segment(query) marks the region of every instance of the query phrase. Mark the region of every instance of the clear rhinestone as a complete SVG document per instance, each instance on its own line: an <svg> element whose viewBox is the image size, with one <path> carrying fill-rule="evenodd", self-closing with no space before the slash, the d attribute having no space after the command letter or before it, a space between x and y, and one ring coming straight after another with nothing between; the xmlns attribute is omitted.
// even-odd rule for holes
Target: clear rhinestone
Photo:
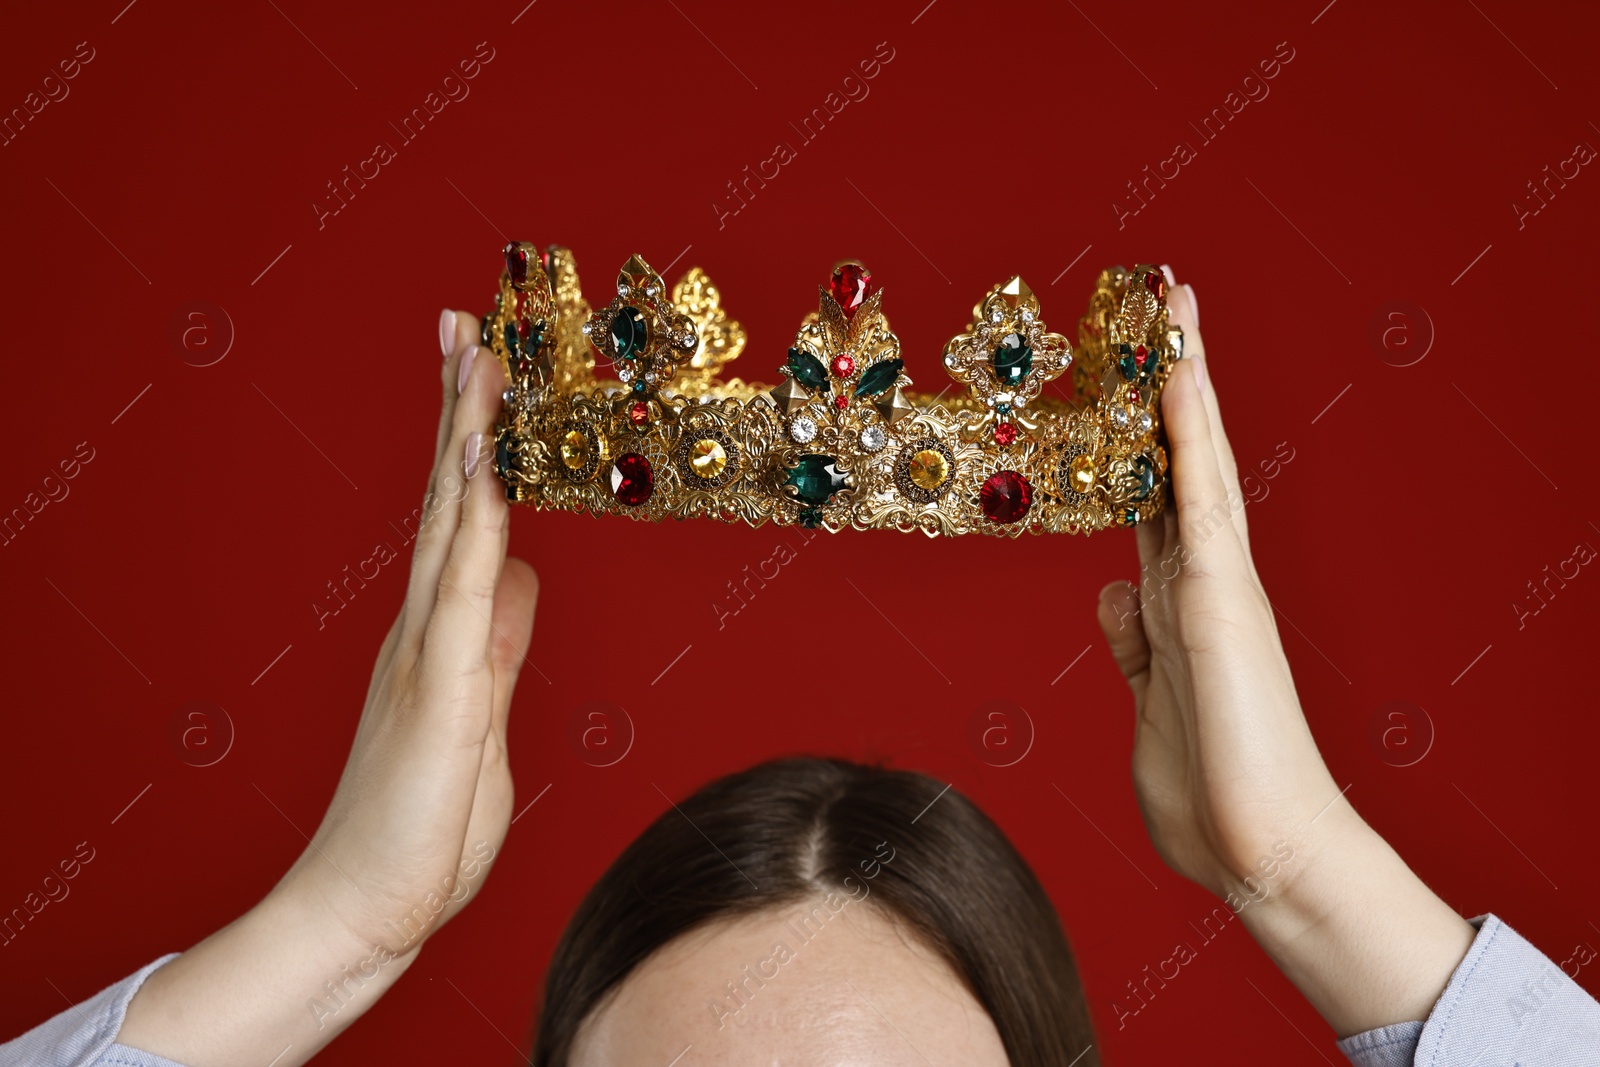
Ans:
<svg viewBox="0 0 1600 1067"><path fill-rule="evenodd" d="M808 443L816 437L817 427L813 419L805 415L798 415L791 419L789 428L791 438L796 442L802 444Z"/></svg>
<svg viewBox="0 0 1600 1067"><path fill-rule="evenodd" d="M646 292L648 296L653 298L657 296L659 292L659 288L653 284L647 287Z"/></svg>
<svg viewBox="0 0 1600 1067"><path fill-rule="evenodd" d="M1023 309L1020 313L1021 321L1026 324L1028 323L1032 323L1034 318L1033 312L1029 309Z"/></svg>
<svg viewBox="0 0 1600 1067"><path fill-rule="evenodd" d="M944 364L948 367L954 367L957 361L956 356L952 353L947 353L943 358Z"/></svg>
<svg viewBox="0 0 1600 1067"><path fill-rule="evenodd" d="M991 309L989 313L989 320L991 323L998 324L1002 321L1002 311L997 307Z"/></svg>
<svg viewBox="0 0 1600 1067"><path fill-rule="evenodd" d="M657 373L653 370L646 372L644 376L646 383L654 384L658 379Z"/></svg>
<svg viewBox="0 0 1600 1067"><path fill-rule="evenodd" d="M696 347L697 343L697 336L692 332L685 332L681 337L680 342L683 348L690 349Z"/></svg>
<svg viewBox="0 0 1600 1067"><path fill-rule="evenodd" d="M882 449L886 442L886 435L882 427L877 425L871 425L864 428L861 432L859 438L861 446L869 452L876 452Z"/></svg>
<svg viewBox="0 0 1600 1067"><path fill-rule="evenodd" d="M508 405L514 403L514 393L512 389L508 388L502 394L503 402Z"/></svg>
<svg viewBox="0 0 1600 1067"><path fill-rule="evenodd" d="M1129 418L1129 414L1126 408L1118 406L1110 408L1108 413L1110 421L1114 428L1120 429L1125 428L1128 424Z"/></svg>
<svg viewBox="0 0 1600 1067"><path fill-rule="evenodd" d="M617 375L620 381L627 383L634 377L634 370L630 365L619 363L617 366Z"/></svg>
<svg viewBox="0 0 1600 1067"><path fill-rule="evenodd" d="M591 333L592 327L592 323L586 320L582 325L582 333L587 336Z"/></svg>
<svg viewBox="0 0 1600 1067"><path fill-rule="evenodd" d="M1141 434L1149 432L1152 427L1153 423L1152 415L1147 411L1141 411L1137 414L1136 421L1137 431Z"/></svg>
<svg viewBox="0 0 1600 1067"><path fill-rule="evenodd" d="M1064 354L1059 357L1058 363L1062 367L1070 367L1071 359L1070 355Z"/></svg>
<svg viewBox="0 0 1600 1067"><path fill-rule="evenodd" d="M1012 402L1012 406L1019 409L1025 407L1028 401L1025 397L1017 396Z"/></svg>
<svg viewBox="0 0 1600 1067"><path fill-rule="evenodd" d="M629 287L623 283L618 283L617 288L617 292L619 296L626 297L629 292Z"/></svg>

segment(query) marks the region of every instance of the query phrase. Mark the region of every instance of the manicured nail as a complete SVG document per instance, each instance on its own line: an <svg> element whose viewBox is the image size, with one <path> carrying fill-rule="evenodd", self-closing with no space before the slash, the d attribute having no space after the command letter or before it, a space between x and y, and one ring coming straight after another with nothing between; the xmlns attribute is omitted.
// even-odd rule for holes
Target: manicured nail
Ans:
<svg viewBox="0 0 1600 1067"><path fill-rule="evenodd" d="M456 313L450 309L445 309L441 314L439 322L440 341L443 355L446 359L454 348Z"/></svg>
<svg viewBox="0 0 1600 1067"><path fill-rule="evenodd" d="M1184 287L1188 295L1191 306L1193 321L1193 325L1197 330L1199 325L1198 303L1193 286L1185 283Z"/></svg>
<svg viewBox="0 0 1600 1067"><path fill-rule="evenodd" d="M1174 274L1170 266L1165 263L1160 267L1169 287L1176 285Z"/></svg>
<svg viewBox="0 0 1600 1067"><path fill-rule="evenodd" d="M479 347L475 344L469 346L460 359L458 379L458 394L464 391Z"/></svg>
<svg viewBox="0 0 1600 1067"><path fill-rule="evenodd" d="M1204 391L1207 375L1204 360L1203 358L1192 358L1184 361L1191 364L1193 374L1196 386L1200 391Z"/></svg>
<svg viewBox="0 0 1600 1067"><path fill-rule="evenodd" d="M474 474L479 464L479 451L483 437L482 433L475 431L467 436L466 440L464 462L464 472L466 477L470 479Z"/></svg>

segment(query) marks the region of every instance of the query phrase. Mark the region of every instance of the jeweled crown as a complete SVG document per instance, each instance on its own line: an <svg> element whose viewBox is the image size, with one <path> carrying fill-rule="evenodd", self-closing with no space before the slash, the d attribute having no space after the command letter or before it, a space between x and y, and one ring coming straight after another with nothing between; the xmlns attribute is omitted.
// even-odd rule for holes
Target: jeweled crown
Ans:
<svg viewBox="0 0 1600 1067"><path fill-rule="evenodd" d="M1078 329L1078 345L1045 328L1036 294L1017 276L992 288L975 306L968 328L945 344L942 363L960 393L913 394L898 340L883 313L883 291L862 265L842 263L821 290L818 310L805 316L773 387L721 376L746 345L743 328L724 311L718 289L700 268L691 268L669 293L661 277L636 255L618 272L614 298L592 310L583 297L570 250L509 243L494 310L481 320L481 340L500 359L508 382L496 430L496 468L510 500L540 507L650 519L700 517L827 528L888 528L937 534L1096 531L1150 520L1162 510L1168 463L1158 416L1160 388L1182 354L1182 330L1168 323L1164 274L1151 265L1103 270Z"/></svg>

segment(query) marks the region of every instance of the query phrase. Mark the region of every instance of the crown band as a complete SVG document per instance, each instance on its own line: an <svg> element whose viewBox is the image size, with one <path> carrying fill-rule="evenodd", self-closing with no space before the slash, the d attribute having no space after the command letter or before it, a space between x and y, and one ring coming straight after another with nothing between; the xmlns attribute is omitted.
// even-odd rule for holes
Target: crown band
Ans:
<svg viewBox="0 0 1600 1067"><path fill-rule="evenodd" d="M967 330L946 343L942 365L964 392L955 396L915 394L870 272L853 262L838 267L800 328L775 387L720 377L745 346L744 330L722 310L720 293L703 271L692 267L671 291L642 259L634 255L617 275L616 296L598 310L584 302L570 251L510 243L493 311L481 320L481 340L499 358L508 382L496 430L496 468L510 500L539 507L658 520L670 516L841 529L885 528L938 534L1096 531L1150 520L1162 510L1168 462L1158 418L1160 389L1182 353L1182 330L1168 324L1164 275L1151 265L1104 270L1078 329L1078 345L1045 329L1037 298L1019 277L996 286L977 304ZM1043 391L1057 377L1071 390Z"/></svg>

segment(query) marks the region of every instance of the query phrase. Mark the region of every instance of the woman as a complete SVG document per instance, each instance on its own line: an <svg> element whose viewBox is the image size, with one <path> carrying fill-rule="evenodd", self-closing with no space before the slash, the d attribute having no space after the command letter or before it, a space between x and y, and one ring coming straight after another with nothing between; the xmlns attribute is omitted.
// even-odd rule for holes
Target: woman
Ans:
<svg viewBox="0 0 1600 1067"><path fill-rule="evenodd" d="M1043 891L997 829L968 802L924 777L819 759L772 763L717 782L666 813L627 850L581 905L552 961L534 1055L538 1065L666 1064L694 1049L690 1063L947 1061L981 1065L1090 1064L1097 1059L1072 958ZM1218 894L1332 1027L1357 1064L1600 1063L1600 1005L1493 915L1467 922L1433 894L1340 795L1306 726L1268 602L1251 561L1242 495L1206 366L1193 289L1173 284L1170 317L1185 330L1187 355L1163 392L1176 507L1136 532L1147 582L1104 587L1097 616L1136 702L1135 785L1156 850L1174 870ZM477 347L477 321L447 310L441 318L444 399L426 524L417 538L406 602L382 646L346 772L312 844L261 904L185 953L164 958L0 1049L0 1061L210 1067L302 1064L377 1000L480 884L508 828L512 791L504 744L511 697L531 631L538 582L527 563L506 557L508 509L484 456L501 389L500 368Z"/></svg>

